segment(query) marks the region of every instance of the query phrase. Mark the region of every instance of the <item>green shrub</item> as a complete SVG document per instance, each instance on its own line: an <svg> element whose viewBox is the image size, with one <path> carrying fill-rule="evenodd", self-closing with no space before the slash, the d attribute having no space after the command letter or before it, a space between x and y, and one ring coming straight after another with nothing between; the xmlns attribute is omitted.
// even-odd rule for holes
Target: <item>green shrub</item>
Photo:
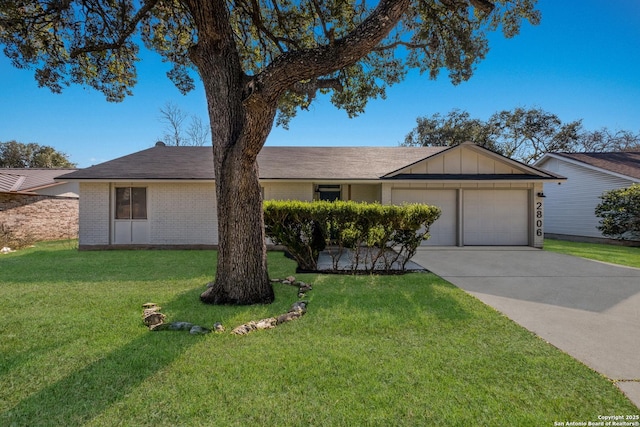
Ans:
<svg viewBox="0 0 640 427"><path fill-rule="evenodd" d="M298 264L299 268L305 270L316 270L319 252L324 248L324 238L311 205L305 202L297 201L277 202L268 200L264 205L266 235L271 239L274 244L285 246Z"/></svg>
<svg viewBox="0 0 640 427"><path fill-rule="evenodd" d="M379 270L388 271L399 268L404 270L409 259L414 255L417 248L424 239L428 238L429 226L440 216L440 208L418 204L409 204L400 206L342 201L329 202L323 201L310 202L294 201L268 201L264 203L266 235L275 243L285 246L292 256L298 263L299 268L305 270L316 270L319 252L326 248L333 260L333 269L338 271L338 264L343 255L348 253L350 257L350 269L370 271Z"/></svg>
<svg viewBox="0 0 640 427"><path fill-rule="evenodd" d="M629 239L640 238L640 184L635 184L630 187L613 190L606 192L600 197L603 201L595 208L595 215L601 218L600 223L597 227L605 236L622 239Z"/></svg>

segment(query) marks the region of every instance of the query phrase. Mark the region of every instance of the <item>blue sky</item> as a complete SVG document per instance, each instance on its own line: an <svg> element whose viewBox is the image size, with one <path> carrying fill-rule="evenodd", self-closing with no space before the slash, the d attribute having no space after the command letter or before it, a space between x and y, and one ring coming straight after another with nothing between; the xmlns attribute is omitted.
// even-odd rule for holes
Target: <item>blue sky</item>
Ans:
<svg viewBox="0 0 640 427"><path fill-rule="evenodd" d="M292 122L289 130L274 127L267 145L290 145L323 146L330 145L397 146L414 126L417 117L444 114L456 108L468 111L472 117L486 119L495 112L520 107L539 107L558 116L564 121L583 119L584 127L592 130L604 127L640 132L640 0L539 0L538 7L542 13L542 23L535 27L525 24L520 34L512 39L505 39L499 34L491 35L491 50L469 81L453 87L444 71L436 81L412 72L405 81L389 89L386 100L373 100L361 117L349 119L344 111L336 109L323 97L307 111L302 111ZM0 141L14 140L51 146L65 153L80 167L86 167L150 147L163 135L163 126L159 120L159 109L168 102L174 103L187 113L206 119L206 101L201 86L186 96L181 95L165 76L168 67L154 53L145 53L138 71L138 84L134 89L134 95L121 103L108 103L100 93L77 86L68 88L60 95L38 88L31 71L14 69L0 53Z"/></svg>

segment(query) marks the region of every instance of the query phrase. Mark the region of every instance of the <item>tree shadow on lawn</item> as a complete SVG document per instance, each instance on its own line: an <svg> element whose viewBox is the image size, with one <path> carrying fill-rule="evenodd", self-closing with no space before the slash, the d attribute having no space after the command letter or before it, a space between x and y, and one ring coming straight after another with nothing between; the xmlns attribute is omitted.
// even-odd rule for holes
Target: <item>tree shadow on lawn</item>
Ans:
<svg viewBox="0 0 640 427"><path fill-rule="evenodd" d="M42 425L80 425L94 418L113 404L123 399L133 390L155 374L169 365L193 345L201 341L204 337L183 332L149 332L80 370L73 373L23 400L18 404L0 415L0 424L37 426ZM175 299L164 305L163 309L179 308L176 316L188 318L189 313L183 308L198 302L198 295L203 290L198 288L181 294Z"/></svg>

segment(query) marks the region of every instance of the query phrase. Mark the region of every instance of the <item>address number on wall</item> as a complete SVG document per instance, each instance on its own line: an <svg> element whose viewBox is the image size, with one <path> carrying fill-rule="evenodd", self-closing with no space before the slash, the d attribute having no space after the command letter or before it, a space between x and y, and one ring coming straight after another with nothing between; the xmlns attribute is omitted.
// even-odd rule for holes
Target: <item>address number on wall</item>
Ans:
<svg viewBox="0 0 640 427"><path fill-rule="evenodd" d="M536 220L535 225L536 223L536 236L543 236L543 219L542 202L536 202L536 209L535 214Z"/></svg>

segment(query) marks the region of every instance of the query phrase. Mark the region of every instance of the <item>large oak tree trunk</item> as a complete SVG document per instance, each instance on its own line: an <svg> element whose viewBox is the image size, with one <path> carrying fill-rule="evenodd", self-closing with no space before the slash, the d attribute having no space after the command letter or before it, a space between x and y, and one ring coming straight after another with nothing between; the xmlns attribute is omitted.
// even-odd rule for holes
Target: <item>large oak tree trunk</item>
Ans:
<svg viewBox="0 0 640 427"><path fill-rule="evenodd" d="M264 144L273 124L277 106L275 102L266 102L244 73L240 65L233 38L227 19L220 17L228 13L225 2L219 1L197 2L193 4L194 19L199 23L200 35L215 35L211 37L203 36L191 53L192 60L197 67L203 82L207 100L214 147L214 164L217 204L219 250L215 283L200 296L203 302L215 304L242 304L271 303L274 298L273 288L268 278L265 235L263 223L262 192L259 182L257 156ZM221 27L215 28L216 23L222 23Z"/></svg>
<svg viewBox="0 0 640 427"><path fill-rule="evenodd" d="M238 304L271 303L274 298L273 290L267 274L265 235L264 233L261 189L258 180L258 169L255 157L246 155L240 150L233 147L217 147L214 151L216 158L216 184L219 243L218 262L215 283L200 297L203 302L218 304Z"/></svg>
<svg viewBox="0 0 640 427"><path fill-rule="evenodd" d="M271 130L275 109L262 102L259 98L240 100L245 120L237 125L241 130L238 139L227 144L214 144L219 243L218 262L215 283L200 297L204 302L218 304L240 304L271 303L274 298L273 288L268 278L262 200L262 191L259 181L259 171L257 161L257 156Z"/></svg>

